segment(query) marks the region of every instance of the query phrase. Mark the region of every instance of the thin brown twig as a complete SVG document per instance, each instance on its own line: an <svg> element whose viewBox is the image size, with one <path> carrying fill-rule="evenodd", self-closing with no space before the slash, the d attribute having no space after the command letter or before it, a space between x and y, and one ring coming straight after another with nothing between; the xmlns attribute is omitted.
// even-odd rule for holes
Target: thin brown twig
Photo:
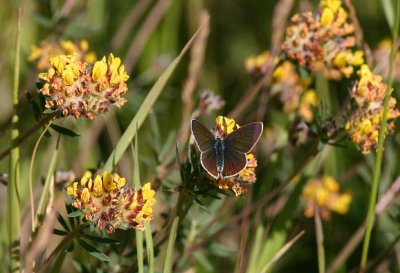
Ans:
<svg viewBox="0 0 400 273"><path fill-rule="evenodd" d="M271 45L271 53L272 59L268 59L267 63L267 67L268 67L274 64L274 58L280 54L280 49L284 36L285 32L286 22L294 3L294 0L281 0L276 4L272 23L272 27L273 31L272 30ZM261 91L260 98L257 111L257 120L262 121L265 115L268 101L268 97L269 91L267 88L262 88Z"/></svg>
<svg viewBox="0 0 400 273"><path fill-rule="evenodd" d="M370 66L372 65L372 60L373 60L370 47L368 45L365 41L363 31L361 27L354 7L350 0L345 0L345 3L349 11L349 16L353 24L354 28L354 32L356 40L356 43L358 47L363 49L364 50L366 63Z"/></svg>
<svg viewBox="0 0 400 273"><path fill-rule="evenodd" d="M251 103L262 88L266 85L268 86L272 78L272 73L274 66L272 53L268 59L266 67L264 76L248 89L243 96L239 101L239 102L234 108L228 115L229 117L235 119L236 121Z"/></svg>
<svg viewBox="0 0 400 273"><path fill-rule="evenodd" d="M57 115L57 113L53 113L53 114L46 116L40 120L26 132L22 135L17 138L16 141L16 145L20 145L22 143L27 139L35 132L52 119ZM1 152L0 155L0 161L6 157L10 152L12 148L13 147L8 147L8 148Z"/></svg>
<svg viewBox="0 0 400 273"><path fill-rule="evenodd" d="M186 153L184 147L188 141L190 134L190 120L192 116L194 103L193 92L194 94L195 89L198 84L200 73L204 59L205 52L209 33L209 21L206 19L210 17L207 11L202 11L199 20L199 26L204 25L196 39L191 50L191 55L189 67L189 73L184 85L182 92L182 105L183 105L181 126L174 142L173 141L162 163L158 169L158 175L160 179L166 178L165 174L171 172L171 170L166 171L167 167L170 163L175 151L175 144L180 142L181 157L184 158ZM172 170L178 165L174 163L171 167Z"/></svg>
<svg viewBox="0 0 400 273"><path fill-rule="evenodd" d="M130 75L145 45L151 34L155 29L165 14L170 4L170 0L159 0L153 8L150 13L147 17L130 46L126 58L125 65L127 73Z"/></svg>

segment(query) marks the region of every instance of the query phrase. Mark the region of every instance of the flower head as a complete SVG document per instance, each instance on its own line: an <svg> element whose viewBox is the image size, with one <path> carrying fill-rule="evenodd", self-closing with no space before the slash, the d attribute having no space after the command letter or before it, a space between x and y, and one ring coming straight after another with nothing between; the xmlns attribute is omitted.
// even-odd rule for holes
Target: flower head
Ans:
<svg viewBox="0 0 400 273"><path fill-rule="evenodd" d="M278 96L283 108L283 111L288 114L295 113L308 122L312 121L313 117L312 116L311 106L316 106L318 102L318 99L315 92L304 92L311 81L307 78L302 78L296 70L296 68L290 61L286 60L281 63L278 63L278 59L276 59L269 90L269 94ZM259 55L247 58L245 65L247 71L258 80L265 74L264 68L266 62L269 57L269 52L265 51Z"/></svg>
<svg viewBox="0 0 400 273"><path fill-rule="evenodd" d="M383 112L383 103L387 89L386 84L382 82L381 76L373 74L367 65L362 65L358 73L360 77L359 81L354 85L351 94L352 98L357 103L358 108L351 113L347 120L345 127L351 137L352 141L356 143L360 146L362 153L366 154L370 152L371 148L376 148L378 143L378 138ZM394 130L394 126L393 119L394 119L400 116L400 112L396 107L396 99L392 97L389 100L387 115L388 124L384 132L384 136Z"/></svg>
<svg viewBox="0 0 400 273"><path fill-rule="evenodd" d="M48 69L50 65L49 59L58 55L72 55L78 61L82 62L91 63L95 61L96 57L95 53L89 50L89 44L87 40L81 40L78 42L73 42L69 40L63 40L50 42L46 40L41 43L40 47L33 45L31 47L31 53L28 57L28 61L32 62L37 61L37 67L39 70Z"/></svg>
<svg viewBox="0 0 400 273"><path fill-rule="evenodd" d="M359 50L353 51L355 45L354 26L347 22L347 13L341 6L341 0L321 0L318 12L314 15L309 12L295 15L292 19L291 25L287 28L285 41L282 45L282 50L287 53L289 58L297 60L299 64L306 67L312 71L322 71L330 79L338 80L344 77L349 78L354 72L354 67L357 67L364 63L363 52Z"/></svg>
<svg viewBox="0 0 400 273"><path fill-rule="evenodd" d="M50 58L50 67L46 73L39 74L39 78L43 81L44 85L39 91L46 97L46 102L45 107L54 110L61 110L61 113L65 116L71 115L78 119L82 115L90 119L94 119L96 114L106 112L114 105L120 108L127 100L121 96L125 94L128 88L125 82L129 77L126 73L124 67L119 59L110 54L108 62L104 56L102 60L96 62L92 65L77 60L73 55L60 55Z"/></svg>
<svg viewBox="0 0 400 273"><path fill-rule="evenodd" d="M349 193L342 193L340 190L340 185L333 177L325 176L321 178L313 178L308 180L303 190L301 197L302 202L305 204L306 208L303 214L307 217L312 217L315 211L315 207L317 205L323 219L329 219L331 215L330 212L331 211L341 214L347 213L349 205L352 199L352 195Z"/></svg>
<svg viewBox="0 0 400 273"><path fill-rule="evenodd" d="M67 188L67 194L73 198L72 206L85 213L85 219L92 222L101 230L105 230L111 234L118 228L126 229L127 228L134 228L140 230L144 229L143 223L152 220L152 207L156 201L154 197L155 191L151 189L150 183L147 183L140 189L125 187L125 178L121 178L117 173L111 174L105 171L102 176L97 175L93 178L91 172L86 172L79 182L75 182Z"/></svg>

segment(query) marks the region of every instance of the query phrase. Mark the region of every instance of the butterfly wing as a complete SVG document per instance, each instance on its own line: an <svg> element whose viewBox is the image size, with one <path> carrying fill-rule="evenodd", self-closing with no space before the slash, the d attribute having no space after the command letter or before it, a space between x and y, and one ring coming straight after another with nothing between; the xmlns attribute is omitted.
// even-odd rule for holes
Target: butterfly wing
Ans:
<svg viewBox="0 0 400 273"><path fill-rule="evenodd" d="M201 164L206 171L212 176L215 178L219 177L218 176L217 166L215 149L213 148L201 153Z"/></svg>
<svg viewBox="0 0 400 273"><path fill-rule="evenodd" d="M194 137L196 143L200 151L203 152L207 151L213 148L214 146L215 140L215 136L202 124L198 121L194 119L191 121L191 125L192 133Z"/></svg>
<svg viewBox="0 0 400 273"><path fill-rule="evenodd" d="M243 152L238 151L229 147L225 146L224 155L224 166L223 171L222 173L223 177L231 177L236 175L246 168L247 164L247 161L245 153Z"/></svg>
<svg viewBox="0 0 400 273"><path fill-rule="evenodd" d="M263 129L263 122L254 122L243 126L235 130L231 133L226 136L224 140L225 147L228 147L229 150L234 150L239 152L246 153L250 152L257 143L261 136Z"/></svg>

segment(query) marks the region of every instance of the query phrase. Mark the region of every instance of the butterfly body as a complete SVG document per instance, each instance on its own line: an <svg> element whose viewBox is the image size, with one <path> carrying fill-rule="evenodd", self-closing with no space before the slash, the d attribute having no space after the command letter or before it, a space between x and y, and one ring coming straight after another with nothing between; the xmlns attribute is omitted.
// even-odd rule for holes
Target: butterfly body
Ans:
<svg viewBox="0 0 400 273"><path fill-rule="evenodd" d="M193 119L192 122L192 131L196 144L201 152L200 161L202 166L210 175L216 179L233 177L246 168L247 164L246 154L250 152L259 140L263 130L263 124L260 122L251 123L241 127L226 135L223 140L220 136L214 136L212 132L199 122Z"/></svg>
<svg viewBox="0 0 400 273"><path fill-rule="evenodd" d="M214 150L216 158L216 166L218 174L218 178L222 176L222 174L224 167L224 154L225 146L223 141L218 135L215 139L214 148Z"/></svg>

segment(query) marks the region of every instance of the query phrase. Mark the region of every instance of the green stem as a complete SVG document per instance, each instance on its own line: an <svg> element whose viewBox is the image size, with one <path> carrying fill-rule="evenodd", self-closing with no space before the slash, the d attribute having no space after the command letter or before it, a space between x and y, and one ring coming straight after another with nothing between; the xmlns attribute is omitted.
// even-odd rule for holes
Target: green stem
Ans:
<svg viewBox="0 0 400 273"><path fill-rule="evenodd" d="M319 273L325 273L325 260L324 241L324 237L322 224L318 206L319 205L315 203L314 205L315 209L314 216L316 232L317 247L318 259L318 263Z"/></svg>
<svg viewBox="0 0 400 273"><path fill-rule="evenodd" d="M35 210L34 206L33 187L33 172L34 162L38 146L45 134L48 130L51 124L51 122L50 122L43 131L35 144L32 154L29 170L29 190L30 200L31 210L32 232L34 232L36 227L35 220Z"/></svg>
<svg viewBox="0 0 400 273"><path fill-rule="evenodd" d="M21 8L19 8L16 35L15 59L14 66L13 88L12 97L13 109L11 133L11 139L12 147L10 155L9 174L9 181L7 189L7 223L10 254L11 268L10 272L20 272L20 202L19 198L20 180L20 172L19 168L20 158L19 148L16 142L19 135L18 124L18 99L19 79L20 47L20 32Z"/></svg>
<svg viewBox="0 0 400 273"><path fill-rule="evenodd" d="M6 157L11 151L14 147L18 146L26 140L34 133L38 130L40 129L47 123L57 116L58 112L56 112L45 116L29 129L28 131L17 137L15 142L9 147L4 150L5 151L0 152L0 161Z"/></svg>
<svg viewBox="0 0 400 273"><path fill-rule="evenodd" d="M44 216L46 208L47 203L49 198L50 190L50 186L53 181L54 177L59 150L59 146L61 138L61 135L58 135L56 146L51 159L46 178L43 188L40 200L39 201L33 225L34 229L32 230L36 231L36 230L40 224L40 219Z"/></svg>
<svg viewBox="0 0 400 273"><path fill-rule="evenodd" d="M180 218L178 215L174 220L170 232L167 249L167 252L164 265L163 273L170 273L172 272L173 260L173 253L176 237L177 235L178 225Z"/></svg>
<svg viewBox="0 0 400 273"><path fill-rule="evenodd" d="M371 235L372 229L374 222L374 215L377 196L379 186L379 182L381 171L384 143L384 136L386 128L388 107L389 100L393 82L393 72L395 56L397 51L397 43L399 26L400 14L400 4L398 0L396 2L396 14L395 23L392 34L393 39L393 43L390 54L389 65L389 71L387 87L384 102L384 107L379 132L378 146L375 164L373 172L373 176L372 187L370 196L368 212L366 222L366 230L364 240L361 260L360 267L360 273L365 272Z"/></svg>

